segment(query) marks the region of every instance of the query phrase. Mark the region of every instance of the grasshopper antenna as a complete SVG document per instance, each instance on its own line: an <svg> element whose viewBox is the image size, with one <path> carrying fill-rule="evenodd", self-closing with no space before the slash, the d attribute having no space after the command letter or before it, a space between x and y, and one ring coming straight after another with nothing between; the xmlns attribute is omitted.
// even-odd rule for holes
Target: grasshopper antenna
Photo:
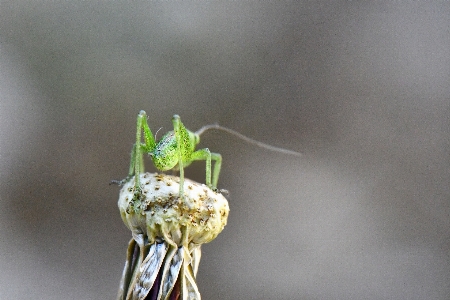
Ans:
<svg viewBox="0 0 450 300"><path fill-rule="evenodd" d="M250 138L238 132L233 130L226 127L221 126L218 124L213 124L209 125L206 125L201 128L197 131L194 133L200 136L202 134L206 131L211 129L215 129L224 131L237 137L247 142L268 150L282 153L290 155L301 156L302 154L298 152L293 151L282 148L269 145Z"/></svg>

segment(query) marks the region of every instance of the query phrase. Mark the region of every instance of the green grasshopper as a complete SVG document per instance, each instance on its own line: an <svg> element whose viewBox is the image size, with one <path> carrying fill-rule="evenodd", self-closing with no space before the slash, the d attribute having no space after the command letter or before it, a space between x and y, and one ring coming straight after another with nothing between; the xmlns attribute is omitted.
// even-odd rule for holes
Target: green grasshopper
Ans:
<svg viewBox="0 0 450 300"><path fill-rule="evenodd" d="M131 161L128 175L124 180L111 182L121 185L135 176L135 199L140 199L141 195L141 187L139 174L144 173L143 153L150 155L156 168L161 171L174 170L179 170L180 183L179 194L181 198L184 196L184 168L190 165L193 161L202 160L206 160L206 176L205 183L211 189L216 190L222 161L222 156L218 153L213 153L207 148L196 150L196 147L199 143L201 134L210 129L216 129L225 131L238 137L248 142L270 150L292 155L300 156L300 153L268 145L249 138L235 131L217 124L208 125L201 128L195 132L189 131L183 124L178 115L174 115L172 119L174 130L166 133L157 143L147 122L147 116L145 111L141 110L137 118L137 123L136 142L133 146L131 154ZM211 173L211 162L214 161L214 169ZM143 132L144 143L142 143L142 132Z"/></svg>

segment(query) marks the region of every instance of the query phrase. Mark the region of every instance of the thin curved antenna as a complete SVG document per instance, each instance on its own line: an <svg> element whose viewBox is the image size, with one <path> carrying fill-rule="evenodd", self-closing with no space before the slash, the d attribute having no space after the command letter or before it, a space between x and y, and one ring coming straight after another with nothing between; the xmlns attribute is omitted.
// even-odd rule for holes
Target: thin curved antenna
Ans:
<svg viewBox="0 0 450 300"><path fill-rule="evenodd" d="M156 132L154 136L155 141L157 141L157 136L158 132L164 127L160 127Z"/></svg>
<svg viewBox="0 0 450 300"><path fill-rule="evenodd" d="M301 153L289 150L282 148L269 145L255 140L245 136L242 134L226 127L221 126L218 124L210 124L212 125L208 125L204 126L194 133L199 135L199 136L209 129L215 129L224 131L233 135L247 142L268 150L282 153L292 155L299 156L303 155Z"/></svg>

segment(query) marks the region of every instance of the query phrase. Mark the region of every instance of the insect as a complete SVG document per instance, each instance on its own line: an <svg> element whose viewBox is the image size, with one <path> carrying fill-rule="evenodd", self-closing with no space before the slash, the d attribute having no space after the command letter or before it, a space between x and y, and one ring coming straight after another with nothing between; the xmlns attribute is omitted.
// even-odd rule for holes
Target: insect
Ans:
<svg viewBox="0 0 450 300"><path fill-rule="evenodd" d="M184 168L190 165L193 161L206 160L206 177L205 182L208 187L216 191L222 161L222 157L219 153L215 153L206 148L196 150L196 147L199 143L201 134L210 129L216 129L225 131L246 141L269 150L292 155L300 156L300 153L268 145L249 138L235 131L217 124L207 125L194 132L188 130L183 124L179 116L175 114L172 119L174 130L166 133L157 143L147 122L147 116L145 111L141 110L138 115L137 120L136 142L133 147L131 154L131 161L128 175L124 180L111 182L120 185L127 182L134 176L135 179L135 199L141 197L141 186L139 176L135 176L144 172L143 154L145 153L151 156L153 162L156 168L161 171L174 170L179 170L180 185L179 192L179 196L183 198L184 192ZM212 161L214 161L214 167L212 171ZM142 132L144 142L142 144Z"/></svg>

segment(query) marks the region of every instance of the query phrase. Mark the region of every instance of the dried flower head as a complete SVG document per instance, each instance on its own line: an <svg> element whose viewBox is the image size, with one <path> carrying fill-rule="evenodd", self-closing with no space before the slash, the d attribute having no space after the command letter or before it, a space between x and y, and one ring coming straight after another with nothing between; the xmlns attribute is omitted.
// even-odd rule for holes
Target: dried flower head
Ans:
<svg viewBox="0 0 450 300"><path fill-rule="evenodd" d="M195 279L201 254L200 246L213 240L223 229L226 224L229 211L228 202L222 194L212 190L206 186L184 178L184 196L179 198L179 177L160 174L142 173L140 176L141 190L135 190L135 180L132 178L122 187L118 204L121 216L126 226L131 230L133 238L130 242L126 262L119 292L118 299L200 299L200 294L196 285Z"/></svg>

